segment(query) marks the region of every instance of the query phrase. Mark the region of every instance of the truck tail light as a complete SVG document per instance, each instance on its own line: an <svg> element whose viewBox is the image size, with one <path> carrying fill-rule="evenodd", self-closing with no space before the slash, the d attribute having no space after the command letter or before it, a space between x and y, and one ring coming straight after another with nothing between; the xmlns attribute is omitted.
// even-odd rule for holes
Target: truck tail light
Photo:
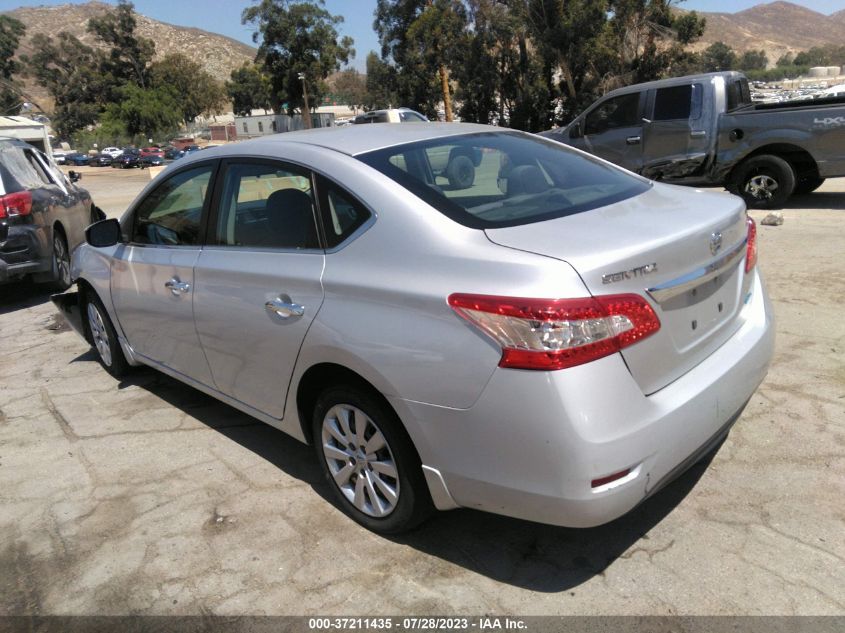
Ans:
<svg viewBox="0 0 845 633"><path fill-rule="evenodd" d="M10 217L30 214L32 207L32 194L28 191L7 194L0 197L0 218Z"/></svg>
<svg viewBox="0 0 845 633"><path fill-rule="evenodd" d="M651 335L660 328L660 321L652 308L644 298L634 294L626 294L570 299L538 299L466 294L452 294L447 301L457 314L494 339L503 348L499 367L535 370L558 370L586 363L619 351Z"/></svg>
<svg viewBox="0 0 845 633"><path fill-rule="evenodd" d="M757 262L757 233L756 224L752 217L748 217L746 222L747 226L747 244L745 268L745 274L749 273L755 266Z"/></svg>

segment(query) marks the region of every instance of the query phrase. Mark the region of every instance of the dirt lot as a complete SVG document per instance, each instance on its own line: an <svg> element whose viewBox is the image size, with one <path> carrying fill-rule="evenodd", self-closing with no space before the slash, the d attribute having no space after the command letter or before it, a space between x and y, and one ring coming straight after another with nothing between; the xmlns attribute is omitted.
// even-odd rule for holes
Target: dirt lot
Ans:
<svg viewBox="0 0 845 633"><path fill-rule="evenodd" d="M777 353L768 377L719 452L628 516L600 529L574 530L544 526L463 510L442 514L411 535L387 540L358 527L333 506L308 447L162 375L143 368L121 383L107 376L85 344L58 319L45 291L24 283L0 288L0 614L653 614L845 614L845 310L845 179L838 179L811 195L794 199L781 227L760 227L760 262L777 314ZM116 216L149 178L147 172L85 168L83 182L100 206Z"/></svg>

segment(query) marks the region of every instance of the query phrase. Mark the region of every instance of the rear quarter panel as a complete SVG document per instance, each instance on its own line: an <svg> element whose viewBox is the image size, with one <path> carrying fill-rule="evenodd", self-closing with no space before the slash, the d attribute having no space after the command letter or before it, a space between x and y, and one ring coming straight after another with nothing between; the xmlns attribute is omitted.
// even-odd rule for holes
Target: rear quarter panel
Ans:
<svg viewBox="0 0 845 633"><path fill-rule="evenodd" d="M806 151L815 159L822 177L845 176L845 106L820 106L804 105L782 110L740 112L722 115L719 122L719 137L716 170L717 179L723 182L732 168L753 152L768 145L785 144L793 145ZM735 141L731 140L731 131L741 130L742 138Z"/></svg>

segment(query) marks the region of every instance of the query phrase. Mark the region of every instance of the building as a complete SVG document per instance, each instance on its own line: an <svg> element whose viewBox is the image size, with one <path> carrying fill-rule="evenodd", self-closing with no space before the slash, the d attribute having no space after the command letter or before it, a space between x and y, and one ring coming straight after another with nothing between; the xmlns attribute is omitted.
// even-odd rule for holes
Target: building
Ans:
<svg viewBox="0 0 845 633"><path fill-rule="evenodd" d="M0 137L11 138L22 140L34 146L46 154L52 160L52 150L47 131L47 127L44 124L22 116L0 116Z"/></svg>
<svg viewBox="0 0 845 633"><path fill-rule="evenodd" d="M235 132L238 139L246 139L278 133L304 129L301 115L268 114L244 117L238 116L234 117ZM311 113L312 127L332 127L334 123L334 113Z"/></svg>

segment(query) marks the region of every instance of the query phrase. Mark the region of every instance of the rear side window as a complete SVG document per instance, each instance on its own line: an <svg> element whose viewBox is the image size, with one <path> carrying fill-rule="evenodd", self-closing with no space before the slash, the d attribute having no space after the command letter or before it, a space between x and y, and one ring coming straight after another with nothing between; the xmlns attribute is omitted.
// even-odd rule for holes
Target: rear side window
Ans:
<svg viewBox="0 0 845 633"><path fill-rule="evenodd" d="M747 80L743 79L738 79L727 83L727 111L732 111L751 104L751 100L750 89Z"/></svg>
<svg viewBox="0 0 845 633"><path fill-rule="evenodd" d="M541 137L517 132L486 132L401 145L358 155L358 159L381 172L451 219L471 228L496 228L521 225L581 213L635 196L649 189L648 183L628 173Z"/></svg>
<svg viewBox="0 0 845 633"><path fill-rule="evenodd" d="M325 229L327 248L333 248L344 241L371 217L371 213L353 196L334 183L321 176L318 179L321 196L321 208L323 223Z"/></svg>
<svg viewBox="0 0 845 633"><path fill-rule="evenodd" d="M703 86L699 84L690 84L686 85L656 89L653 119L657 121L664 121L686 119L698 120L701 116L703 99Z"/></svg>
<svg viewBox="0 0 845 633"><path fill-rule="evenodd" d="M135 212L132 241L138 244L173 246L199 244L202 211L207 193L213 165L206 165L177 173L160 185L141 202Z"/></svg>

